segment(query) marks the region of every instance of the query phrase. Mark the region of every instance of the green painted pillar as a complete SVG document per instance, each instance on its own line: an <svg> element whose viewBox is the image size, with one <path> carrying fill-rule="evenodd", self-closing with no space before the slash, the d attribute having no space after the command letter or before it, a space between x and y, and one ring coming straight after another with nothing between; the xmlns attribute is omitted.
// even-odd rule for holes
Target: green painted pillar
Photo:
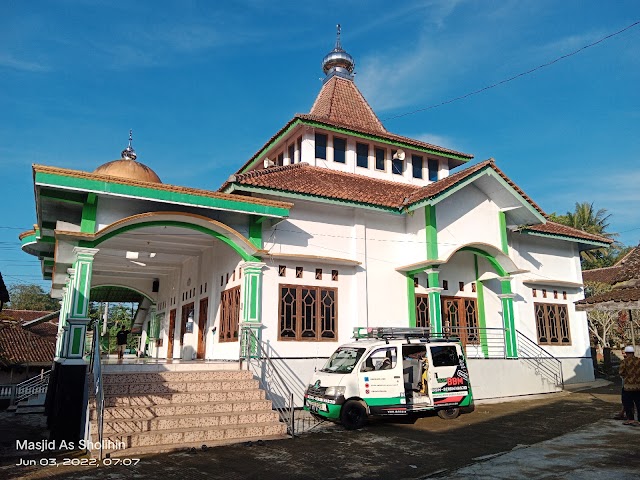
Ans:
<svg viewBox="0 0 640 480"><path fill-rule="evenodd" d="M243 332L248 328L258 340L261 338L261 314L262 282L263 276L262 269L267 265L260 262L245 262L241 267L243 278L241 290L242 303L241 310L240 328L243 333L241 340L241 356L244 358L248 355L254 358L259 355L259 350L255 341L247 342L247 335Z"/></svg>
<svg viewBox="0 0 640 480"><path fill-rule="evenodd" d="M93 260L98 249L75 247L74 251L76 258L74 264L72 281L70 285L70 297L69 310L66 319L66 333L63 342L63 356L66 363L76 363L84 362L83 358L85 353L85 339L87 332L87 327L90 320L88 316L89 310L89 298L91 283Z"/></svg>
<svg viewBox="0 0 640 480"><path fill-rule="evenodd" d="M406 276L407 282L407 289L408 311L409 327L413 328L416 327L416 308L415 285L414 281L415 275L408 272Z"/></svg>
<svg viewBox="0 0 640 480"><path fill-rule="evenodd" d="M439 270L436 268L426 269L429 287L426 289L429 299L429 312L430 328L432 333L437 334L442 333L441 294L442 288L440 287L439 274Z"/></svg>
<svg viewBox="0 0 640 480"><path fill-rule="evenodd" d="M69 298L69 284L71 280L70 275L67 279L66 286L62 288L63 294L61 305L60 313L59 315L58 330L56 342L55 357L59 358L63 356L62 354L63 344L64 327L66 322L66 317L68 312Z"/></svg>
<svg viewBox="0 0 640 480"><path fill-rule="evenodd" d="M478 256L474 254L474 258L476 282L478 312L478 322L481 347L484 357L488 358L489 354L488 347L488 343L486 325L486 319L484 297L484 287L483 282L479 279Z"/></svg>
<svg viewBox="0 0 640 480"><path fill-rule="evenodd" d="M507 277L500 277L500 280L502 293L497 295L502 301L503 324L505 332L505 354L507 358L518 358L516 339L516 333L514 317L513 299L516 295L512 293L511 286L511 277L505 276Z"/></svg>

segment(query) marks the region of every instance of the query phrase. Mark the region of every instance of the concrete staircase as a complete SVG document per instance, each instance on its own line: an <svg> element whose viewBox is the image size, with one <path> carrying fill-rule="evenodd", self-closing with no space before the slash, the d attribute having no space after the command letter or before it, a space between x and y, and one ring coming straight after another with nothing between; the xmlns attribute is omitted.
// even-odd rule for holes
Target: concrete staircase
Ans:
<svg viewBox="0 0 640 480"><path fill-rule="evenodd" d="M204 369L194 370L183 364L184 370L168 371L157 365L144 366L121 366L123 371L106 371L103 376L105 406L103 420L103 454L108 453L112 456L127 456L176 450L194 447L199 448L203 445L211 446L241 442L287 438L285 424L280 422L278 414L272 407L250 372L237 369L218 369L211 367ZM98 442L97 414L94 399L90 399L91 442Z"/></svg>

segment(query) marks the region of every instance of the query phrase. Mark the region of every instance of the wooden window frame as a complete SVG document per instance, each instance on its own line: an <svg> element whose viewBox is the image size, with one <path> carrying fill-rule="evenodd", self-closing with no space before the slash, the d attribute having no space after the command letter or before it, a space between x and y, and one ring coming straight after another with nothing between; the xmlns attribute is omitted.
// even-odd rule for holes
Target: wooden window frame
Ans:
<svg viewBox="0 0 640 480"><path fill-rule="evenodd" d="M469 344L474 345L480 345L480 337L477 300L475 297L466 297L448 296L446 297L441 297L442 324L443 332L459 337L464 347ZM459 325L446 325L451 322L448 318L449 314L449 310L447 306L448 302L456 304ZM474 325L469 325L469 306L473 307L473 320Z"/></svg>
<svg viewBox="0 0 640 480"><path fill-rule="evenodd" d="M416 306L415 304L416 316L416 327L425 328L430 328L429 307L429 294L416 294L415 296Z"/></svg>
<svg viewBox="0 0 640 480"><path fill-rule="evenodd" d="M240 303L240 286L236 286L225 290L221 292L220 301L219 342L237 342L239 338Z"/></svg>
<svg viewBox="0 0 640 480"><path fill-rule="evenodd" d="M284 284L279 284L278 289L279 295L278 340L285 341L307 341L334 342L338 340L338 289L334 287L300 285ZM313 317L312 321L315 325L315 336L307 335L303 328L303 315L304 291L312 291L316 293L313 299ZM333 296L332 301L333 317L327 320L323 315L324 296L325 292L331 292ZM284 318L287 309L294 310L293 317L288 320ZM296 296L291 303L285 303L285 295L290 297L293 292ZM294 332L293 336L283 335L284 330ZM332 332L333 336L324 336L327 331ZM333 328L326 329L327 325Z"/></svg>
<svg viewBox="0 0 640 480"><path fill-rule="evenodd" d="M567 304L557 303L540 303L534 303L534 315L537 337L539 345L562 346L572 346L570 326L569 311ZM558 341L552 341L555 337Z"/></svg>

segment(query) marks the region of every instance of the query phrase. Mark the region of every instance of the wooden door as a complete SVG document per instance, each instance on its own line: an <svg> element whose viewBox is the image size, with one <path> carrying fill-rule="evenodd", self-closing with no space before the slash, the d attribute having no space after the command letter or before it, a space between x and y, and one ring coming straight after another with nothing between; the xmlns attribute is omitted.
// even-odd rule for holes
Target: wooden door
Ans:
<svg viewBox="0 0 640 480"><path fill-rule="evenodd" d="M167 359L173 359L173 346L175 326L176 313L176 309L170 310L170 314L168 336L167 355Z"/></svg>
<svg viewBox="0 0 640 480"><path fill-rule="evenodd" d="M199 310L198 331L198 336L197 359L205 359L206 339L206 326L208 314L208 297L200 300Z"/></svg>
<svg viewBox="0 0 640 480"><path fill-rule="evenodd" d="M180 345L182 349L184 342L184 336L186 332L187 323L190 315L191 315L193 321L194 302L190 302L192 303L187 304L182 307L181 314L181 320L180 341ZM191 323L191 328L193 325Z"/></svg>

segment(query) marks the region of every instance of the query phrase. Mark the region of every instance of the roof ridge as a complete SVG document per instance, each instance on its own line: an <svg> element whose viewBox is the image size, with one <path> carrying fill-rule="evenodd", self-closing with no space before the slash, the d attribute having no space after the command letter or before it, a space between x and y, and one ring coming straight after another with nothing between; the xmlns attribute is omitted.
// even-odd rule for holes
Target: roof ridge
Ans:
<svg viewBox="0 0 640 480"><path fill-rule="evenodd" d="M300 162L298 163L280 166L274 166L262 169L258 169L243 173L239 174L235 174L231 175L226 183L231 183L239 180L243 180L249 178L254 178L273 173L289 170L296 168L301 168L311 166L306 162Z"/></svg>

